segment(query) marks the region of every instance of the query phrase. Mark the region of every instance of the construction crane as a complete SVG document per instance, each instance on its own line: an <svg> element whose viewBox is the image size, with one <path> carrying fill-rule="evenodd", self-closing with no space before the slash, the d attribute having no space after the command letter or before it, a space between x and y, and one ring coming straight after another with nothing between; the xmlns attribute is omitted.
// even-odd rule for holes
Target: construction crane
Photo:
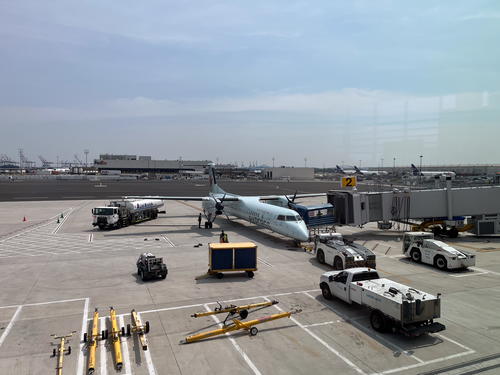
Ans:
<svg viewBox="0 0 500 375"><path fill-rule="evenodd" d="M12 160L8 155L4 154L0 154L0 167L5 168L16 168L18 167L18 163Z"/></svg>
<svg viewBox="0 0 500 375"><path fill-rule="evenodd" d="M38 156L38 157L40 160L42 164L42 168L51 168L53 163L54 162L50 162L41 155Z"/></svg>

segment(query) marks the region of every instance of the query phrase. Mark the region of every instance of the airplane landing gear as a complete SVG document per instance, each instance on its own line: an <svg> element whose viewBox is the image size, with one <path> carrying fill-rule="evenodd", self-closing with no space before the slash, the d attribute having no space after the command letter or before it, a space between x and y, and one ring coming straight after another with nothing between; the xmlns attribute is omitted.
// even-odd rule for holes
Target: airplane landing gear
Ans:
<svg viewBox="0 0 500 375"><path fill-rule="evenodd" d="M212 229L213 223L213 222L206 221L205 224L205 229Z"/></svg>

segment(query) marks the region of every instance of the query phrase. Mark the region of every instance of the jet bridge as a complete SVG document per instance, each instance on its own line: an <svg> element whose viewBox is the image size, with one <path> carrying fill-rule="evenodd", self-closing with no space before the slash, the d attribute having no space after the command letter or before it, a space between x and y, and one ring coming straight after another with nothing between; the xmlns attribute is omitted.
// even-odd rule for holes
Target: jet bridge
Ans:
<svg viewBox="0 0 500 375"><path fill-rule="evenodd" d="M472 231L477 235L500 234L500 186L480 187L451 188L451 181L447 180L447 188L441 189L419 190L396 190L384 192L364 192L341 190L332 190L328 192L328 200L335 208L336 225L361 226L370 222L380 222L382 229L385 222L390 227L390 221L403 222L409 222L409 220L434 221L441 221L449 225L454 226L453 222L467 217Z"/></svg>

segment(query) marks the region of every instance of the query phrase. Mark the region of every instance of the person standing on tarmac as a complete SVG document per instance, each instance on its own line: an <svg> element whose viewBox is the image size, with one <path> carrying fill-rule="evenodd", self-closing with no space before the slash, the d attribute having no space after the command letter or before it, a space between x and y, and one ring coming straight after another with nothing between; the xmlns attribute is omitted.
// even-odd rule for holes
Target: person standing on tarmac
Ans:
<svg viewBox="0 0 500 375"><path fill-rule="evenodd" d="M199 212L198 221L199 228L201 228L202 216L201 212L200 214Z"/></svg>
<svg viewBox="0 0 500 375"><path fill-rule="evenodd" d="M222 231L219 238L220 238L220 243L228 243L228 237L226 233L222 230Z"/></svg>

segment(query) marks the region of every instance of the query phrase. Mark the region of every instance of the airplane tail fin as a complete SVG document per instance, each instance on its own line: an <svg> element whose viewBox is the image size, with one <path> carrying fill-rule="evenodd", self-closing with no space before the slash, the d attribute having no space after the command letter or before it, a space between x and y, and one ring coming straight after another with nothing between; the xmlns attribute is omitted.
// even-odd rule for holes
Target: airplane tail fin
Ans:
<svg viewBox="0 0 500 375"><path fill-rule="evenodd" d="M356 166L354 166L355 171L358 173L362 174L361 170Z"/></svg>
<svg viewBox="0 0 500 375"><path fill-rule="evenodd" d="M343 169L338 165L336 165L336 171L340 173L344 173Z"/></svg>
<svg viewBox="0 0 500 375"><path fill-rule="evenodd" d="M225 193L225 191L218 186L216 176L214 164L213 163L208 165L209 183L209 188L211 193Z"/></svg>
<svg viewBox="0 0 500 375"><path fill-rule="evenodd" d="M413 175L419 175L420 173L419 169L412 163L411 166L412 171Z"/></svg>

